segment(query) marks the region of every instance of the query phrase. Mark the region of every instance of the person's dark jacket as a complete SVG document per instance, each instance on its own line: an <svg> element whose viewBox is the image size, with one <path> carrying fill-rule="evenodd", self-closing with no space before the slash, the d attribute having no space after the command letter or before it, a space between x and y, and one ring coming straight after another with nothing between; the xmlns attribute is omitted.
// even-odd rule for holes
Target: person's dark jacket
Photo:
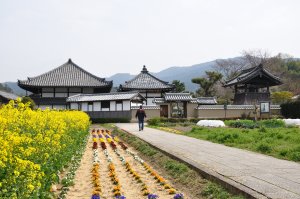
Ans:
<svg viewBox="0 0 300 199"><path fill-rule="evenodd" d="M142 109L138 109L136 113L136 119L137 117L139 121L143 121L146 116L146 114L144 110Z"/></svg>

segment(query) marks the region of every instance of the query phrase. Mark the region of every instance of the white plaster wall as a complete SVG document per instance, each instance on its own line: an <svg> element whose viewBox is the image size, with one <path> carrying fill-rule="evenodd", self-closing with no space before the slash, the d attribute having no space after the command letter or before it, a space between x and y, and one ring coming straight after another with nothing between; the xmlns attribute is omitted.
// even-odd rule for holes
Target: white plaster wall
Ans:
<svg viewBox="0 0 300 199"><path fill-rule="evenodd" d="M78 110L78 103L71 103L70 105L70 109L77 110Z"/></svg>
<svg viewBox="0 0 300 199"><path fill-rule="evenodd" d="M54 93L42 93L42 97L54 97Z"/></svg>
<svg viewBox="0 0 300 199"><path fill-rule="evenodd" d="M115 111L116 109L116 102L114 101L110 101L110 111Z"/></svg>
<svg viewBox="0 0 300 199"><path fill-rule="evenodd" d="M82 103L81 111L82 110L83 111L87 111L88 109L88 104L89 103L86 102Z"/></svg>
<svg viewBox="0 0 300 199"><path fill-rule="evenodd" d="M122 111L123 103L116 103L116 111Z"/></svg>
<svg viewBox="0 0 300 199"><path fill-rule="evenodd" d="M161 93L147 93L147 97L153 97L160 98L161 97Z"/></svg>
<svg viewBox="0 0 300 199"><path fill-rule="evenodd" d="M94 110L95 111L101 111L101 103L99 102L93 102Z"/></svg>
<svg viewBox="0 0 300 199"><path fill-rule="evenodd" d="M127 101L123 101L123 110L126 111L130 110L130 102L128 99Z"/></svg>
<svg viewBox="0 0 300 199"><path fill-rule="evenodd" d="M64 105L53 105L53 109L62 110L66 109L66 106Z"/></svg>
<svg viewBox="0 0 300 199"><path fill-rule="evenodd" d="M55 93L55 97L68 97L68 93Z"/></svg>
<svg viewBox="0 0 300 199"><path fill-rule="evenodd" d="M154 98L147 98L147 105L155 105L157 104L153 103Z"/></svg>

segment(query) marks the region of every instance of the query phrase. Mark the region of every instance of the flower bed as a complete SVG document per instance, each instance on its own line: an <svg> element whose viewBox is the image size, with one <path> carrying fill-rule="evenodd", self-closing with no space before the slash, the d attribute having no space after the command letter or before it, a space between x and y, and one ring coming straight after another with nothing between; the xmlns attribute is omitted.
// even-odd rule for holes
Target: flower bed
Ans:
<svg viewBox="0 0 300 199"><path fill-rule="evenodd" d="M125 193L129 193L123 188L127 186L121 183L129 180L134 183L135 189L137 192L131 194L138 196L150 199L155 199L159 197L159 194L156 192L165 192L162 198L166 198L169 193L170 198L179 199L183 198L183 194L179 193L161 176L149 165L144 162L138 155L131 151L125 143L119 140L119 138L111 134L111 132L106 130L93 130L93 148L101 148L104 154L103 158L107 159L108 169L108 174L100 175L99 178L103 181L108 180L103 178L109 178L110 180L105 182L112 183L112 189L110 193L106 193L105 195L101 195L101 191L102 187L99 187L95 195L95 189L92 195L92 199L96 199L104 197L109 197L111 193L114 198L125 199ZM99 165L102 160L97 161L99 156L94 151L94 164ZM122 169L126 174L126 180L124 178L124 173L119 173ZM119 159L119 163L114 162L115 159ZM140 164L133 164L135 160ZM92 179L93 183L96 179L93 177ZM93 169L93 175L96 173ZM97 184L95 184L100 186L100 182ZM151 186L148 184L151 183Z"/></svg>

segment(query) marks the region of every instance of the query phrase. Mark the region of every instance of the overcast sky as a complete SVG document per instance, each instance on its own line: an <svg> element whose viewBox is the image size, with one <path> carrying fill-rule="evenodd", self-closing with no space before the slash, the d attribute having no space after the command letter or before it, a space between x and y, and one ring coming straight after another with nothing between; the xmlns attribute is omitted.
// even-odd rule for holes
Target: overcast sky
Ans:
<svg viewBox="0 0 300 199"><path fill-rule="evenodd" d="M142 65L146 65L151 72L156 72L171 66L187 66L223 58L239 56L243 50L262 49L267 50L274 55L281 52L300 57L300 0L294 0L170 0L0 0L0 82L17 80L39 75L63 64L70 58L81 67L94 74L101 77L108 77L118 72L136 74L142 69Z"/></svg>

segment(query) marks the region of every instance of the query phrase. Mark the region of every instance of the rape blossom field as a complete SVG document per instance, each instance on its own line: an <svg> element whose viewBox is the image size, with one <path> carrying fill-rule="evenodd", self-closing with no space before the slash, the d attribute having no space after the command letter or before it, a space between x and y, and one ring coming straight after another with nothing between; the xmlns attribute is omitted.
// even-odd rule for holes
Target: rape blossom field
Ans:
<svg viewBox="0 0 300 199"><path fill-rule="evenodd" d="M88 115L82 112L76 111L36 110L31 110L28 104L25 105L19 101L12 101L0 109L0 198L53 198L53 194L51 190L52 185L57 183L62 180L60 171L68 170L74 172L77 161L74 160L81 158L81 152L84 148L86 144L88 133L88 129L90 124ZM72 173L63 180L65 184L71 183Z"/></svg>

